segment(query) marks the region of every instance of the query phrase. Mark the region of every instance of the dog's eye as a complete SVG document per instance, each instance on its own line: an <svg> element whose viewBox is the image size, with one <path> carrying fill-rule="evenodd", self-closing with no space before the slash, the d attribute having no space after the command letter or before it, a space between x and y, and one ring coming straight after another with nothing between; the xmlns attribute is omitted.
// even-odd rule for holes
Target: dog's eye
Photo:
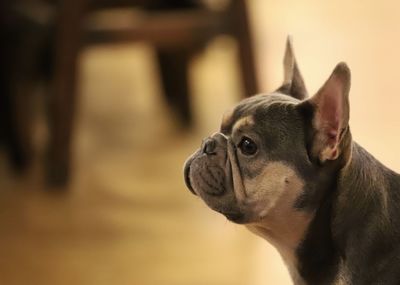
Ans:
<svg viewBox="0 0 400 285"><path fill-rule="evenodd" d="M243 137L238 145L238 147L244 155L252 155L256 153L257 151L257 147L256 143L249 138L247 137Z"/></svg>

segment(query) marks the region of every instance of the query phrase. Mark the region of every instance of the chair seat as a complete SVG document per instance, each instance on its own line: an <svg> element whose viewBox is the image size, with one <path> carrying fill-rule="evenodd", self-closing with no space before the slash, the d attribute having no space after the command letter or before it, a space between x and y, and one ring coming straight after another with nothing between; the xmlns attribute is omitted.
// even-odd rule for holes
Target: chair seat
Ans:
<svg viewBox="0 0 400 285"><path fill-rule="evenodd" d="M222 33L228 33L228 27L226 21L222 12L218 12L200 9L186 9L177 11L163 12L154 12L148 13L140 10L120 11L96 12L86 19L84 27L85 31L85 43L90 44L96 43L138 41L145 41L162 48L177 47L194 47L206 42L212 37ZM119 13L117 18L115 14L113 19L119 19L116 21L109 21L110 17L110 13Z"/></svg>

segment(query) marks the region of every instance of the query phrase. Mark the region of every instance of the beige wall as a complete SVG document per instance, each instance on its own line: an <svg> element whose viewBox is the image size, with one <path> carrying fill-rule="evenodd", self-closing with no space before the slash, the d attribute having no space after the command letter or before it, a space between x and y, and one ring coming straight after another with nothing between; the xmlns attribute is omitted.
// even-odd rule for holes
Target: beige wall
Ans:
<svg viewBox="0 0 400 285"><path fill-rule="evenodd" d="M258 59L258 68L263 87L267 92L279 85L282 75L281 64L286 34L293 36L296 55L310 94L314 93L324 82L336 64L341 61L346 61L352 70L351 107L351 124L354 138L388 166L400 171L400 151L397 147L400 143L400 114L397 110L400 102L400 53L400 1L327 1L249 0Z"/></svg>

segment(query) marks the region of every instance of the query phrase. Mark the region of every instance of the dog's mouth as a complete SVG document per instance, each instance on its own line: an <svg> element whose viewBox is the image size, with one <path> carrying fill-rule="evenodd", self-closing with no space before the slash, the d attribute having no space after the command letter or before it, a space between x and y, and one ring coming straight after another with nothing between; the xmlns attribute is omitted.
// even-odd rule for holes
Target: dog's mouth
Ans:
<svg viewBox="0 0 400 285"><path fill-rule="evenodd" d="M185 162L184 167L184 179L186 186L190 191L192 193L195 195L197 195L194 190L191 184L190 179L190 167L192 162L194 158L194 156L192 156Z"/></svg>
<svg viewBox="0 0 400 285"><path fill-rule="evenodd" d="M223 215L229 220L233 222L238 224L242 224L246 223L245 216L243 213L238 212L224 213L222 212Z"/></svg>

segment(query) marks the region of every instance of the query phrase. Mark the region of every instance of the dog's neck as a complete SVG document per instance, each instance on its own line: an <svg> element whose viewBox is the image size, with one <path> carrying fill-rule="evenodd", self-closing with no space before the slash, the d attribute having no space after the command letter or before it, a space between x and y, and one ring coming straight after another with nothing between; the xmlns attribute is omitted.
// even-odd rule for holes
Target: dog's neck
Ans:
<svg viewBox="0 0 400 285"><path fill-rule="evenodd" d="M397 229L400 225L393 225L391 217L397 210L392 206L398 204L400 200L396 195L392 195L396 190L400 190L400 176L387 168L354 141L351 145L351 151L348 162L339 172L333 188L325 195L317 212L307 231L306 235L297 253L300 275L310 284L330 284L335 282L340 283L339 279L351 280L350 272L354 273L361 268L368 268L368 262L376 259L371 252L371 244L386 243L383 239L387 238L390 245L391 229ZM370 283L366 279L364 283ZM345 267L345 272L341 270Z"/></svg>
<svg viewBox="0 0 400 285"><path fill-rule="evenodd" d="M350 159L344 168L340 171L332 189L324 189L330 192L322 198L319 208L312 212L288 211L289 215L271 212L263 223L248 225L249 229L270 242L278 250L287 266L295 285L310 284L326 284L333 283L338 284L347 278L342 270L344 252L346 252L346 259L351 261L351 256L348 255L348 247L363 246L362 239L357 244L347 242L362 237L369 220L388 218L380 221L382 225L389 222L390 210L388 199L392 188L400 189L400 176L384 166L356 143L352 143ZM316 271L318 275L313 275ZM344 267L348 267L348 263Z"/></svg>
<svg viewBox="0 0 400 285"><path fill-rule="evenodd" d="M356 276L360 275L358 270L379 264L380 260L376 252L395 252L395 244L400 242L397 231L400 225L398 219L393 217L397 216L399 211L400 196L397 194L400 189L400 175L386 167L360 146L355 143L353 145L351 162L342 170L338 183L338 194L334 206L332 218L332 228L333 238L340 254L345 257L345 267ZM361 280L357 277L360 283L369 283L371 280Z"/></svg>
<svg viewBox="0 0 400 285"><path fill-rule="evenodd" d="M366 217L372 215L377 215L381 218L388 218L390 214L389 211L389 197L392 191L396 189L400 185L400 176L386 167L360 146L353 142L351 159L349 164L341 170L338 181L337 191L333 220L332 226L336 237L340 235L345 234L348 229L347 224L351 225L352 230L358 226L365 226ZM346 213L345 218L342 213ZM358 222L365 221L362 223Z"/></svg>
<svg viewBox="0 0 400 285"><path fill-rule="evenodd" d="M301 211L293 208L293 197L290 197L292 191L287 191L286 195L282 195L275 205L262 220L256 223L247 225L249 230L265 239L277 249L286 265L294 283L299 285L301 284L305 284L299 274L298 267L298 260L296 254L296 250L303 239L310 223L314 216L314 211Z"/></svg>
<svg viewBox="0 0 400 285"><path fill-rule="evenodd" d="M294 284L299 285L305 284L300 275L298 269L298 260L296 254L296 249L304 237L309 224L313 217L313 213L294 212L290 212L289 217L281 214L279 211L275 213L275 209L272 209L271 213L260 223L247 225L248 229L266 240L276 248L280 254L290 274Z"/></svg>

